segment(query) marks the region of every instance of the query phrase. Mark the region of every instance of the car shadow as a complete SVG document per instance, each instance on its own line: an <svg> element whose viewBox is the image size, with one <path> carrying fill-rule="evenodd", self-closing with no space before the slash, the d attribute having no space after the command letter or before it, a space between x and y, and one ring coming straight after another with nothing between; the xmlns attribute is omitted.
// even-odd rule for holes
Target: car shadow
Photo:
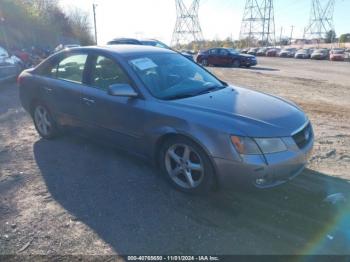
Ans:
<svg viewBox="0 0 350 262"><path fill-rule="evenodd" d="M308 253L327 254L345 254L350 252L348 224L342 222L349 214L349 203L330 205L323 201L327 195L340 192L348 195L350 191L349 181L335 178L307 169L302 175L289 184L272 190L260 191L240 189L235 187L205 196L190 196L176 191L169 186L156 170L143 161L119 151L89 142L85 139L73 137L64 137L54 141L40 140L34 144L35 159L48 189L54 200L79 221L85 224L90 228L119 254L297 254ZM333 241L326 237L332 235Z"/></svg>
<svg viewBox="0 0 350 262"><path fill-rule="evenodd" d="M246 69L247 69L255 71L280 71L279 69L271 68L264 67L254 66L255 67L245 68Z"/></svg>

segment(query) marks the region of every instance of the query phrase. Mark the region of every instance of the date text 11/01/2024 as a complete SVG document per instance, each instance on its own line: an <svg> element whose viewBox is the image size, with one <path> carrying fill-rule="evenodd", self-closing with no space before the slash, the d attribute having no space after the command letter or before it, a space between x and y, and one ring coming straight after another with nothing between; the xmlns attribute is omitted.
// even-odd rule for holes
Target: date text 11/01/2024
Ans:
<svg viewBox="0 0 350 262"><path fill-rule="evenodd" d="M219 257L211 256L128 256L127 259L127 261L220 261Z"/></svg>

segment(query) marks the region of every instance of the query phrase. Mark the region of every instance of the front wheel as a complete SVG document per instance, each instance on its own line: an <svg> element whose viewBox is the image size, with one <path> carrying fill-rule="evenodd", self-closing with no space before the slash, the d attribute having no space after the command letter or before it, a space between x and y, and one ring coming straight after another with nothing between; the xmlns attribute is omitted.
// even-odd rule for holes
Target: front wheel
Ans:
<svg viewBox="0 0 350 262"><path fill-rule="evenodd" d="M203 59L201 63L202 66L206 67L210 64L208 64L208 60L207 59Z"/></svg>
<svg viewBox="0 0 350 262"><path fill-rule="evenodd" d="M161 148L160 157L160 164L162 171L168 180L174 187L183 192L196 194L209 193L214 187L214 171L209 158L203 149L189 139L178 137L180 138L171 139L165 142Z"/></svg>
<svg viewBox="0 0 350 262"><path fill-rule="evenodd" d="M51 139L55 138L58 134L58 129L56 124L49 110L43 105L39 104L34 107L33 114L33 119L35 126L36 129L40 136L46 139Z"/></svg>

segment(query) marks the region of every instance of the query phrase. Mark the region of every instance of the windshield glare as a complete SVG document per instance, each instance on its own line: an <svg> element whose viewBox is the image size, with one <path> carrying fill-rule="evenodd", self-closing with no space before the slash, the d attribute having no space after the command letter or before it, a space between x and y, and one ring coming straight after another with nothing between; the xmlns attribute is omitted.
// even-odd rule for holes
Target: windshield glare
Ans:
<svg viewBox="0 0 350 262"><path fill-rule="evenodd" d="M239 52L235 49L228 49L231 54L239 54Z"/></svg>
<svg viewBox="0 0 350 262"><path fill-rule="evenodd" d="M219 89L223 88L223 84L217 79L202 68L188 59L178 54L147 54L143 56L134 57L128 60L129 64L152 94L154 96L160 99L167 100L188 97L197 95L208 90Z"/></svg>

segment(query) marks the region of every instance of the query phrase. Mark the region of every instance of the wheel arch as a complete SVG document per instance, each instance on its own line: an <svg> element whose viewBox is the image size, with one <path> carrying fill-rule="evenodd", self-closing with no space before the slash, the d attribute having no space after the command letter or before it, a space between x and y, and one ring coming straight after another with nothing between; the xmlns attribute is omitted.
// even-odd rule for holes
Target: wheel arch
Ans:
<svg viewBox="0 0 350 262"><path fill-rule="evenodd" d="M210 152L204 144L202 143L197 139L191 135L186 133L176 131L172 131L172 132L165 133L160 136L156 141L154 148L153 155L153 161L156 167L159 167L160 150L163 144L170 139L178 137L181 137L189 140L196 144L198 146L206 153L211 165L213 169L215 182L215 187L216 189L219 185L219 179L217 170L218 170L214 160Z"/></svg>

